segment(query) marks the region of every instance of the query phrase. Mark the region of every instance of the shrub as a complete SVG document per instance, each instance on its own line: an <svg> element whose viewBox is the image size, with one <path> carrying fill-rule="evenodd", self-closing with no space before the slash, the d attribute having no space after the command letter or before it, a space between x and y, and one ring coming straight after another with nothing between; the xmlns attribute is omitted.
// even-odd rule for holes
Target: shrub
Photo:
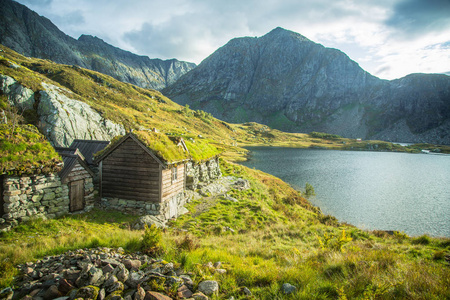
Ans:
<svg viewBox="0 0 450 300"><path fill-rule="evenodd" d="M149 227L146 224L141 244L141 248L143 252L149 255L158 255L163 253L163 249L161 245L162 236L162 232L160 228L159 228L153 224Z"/></svg>
<svg viewBox="0 0 450 300"><path fill-rule="evenodd" d="M431 240L429 236L425 235L423 235L413 239L411 242L411 244L415 244L415 245L419 244L420 245L426 245L430 244Z"/></svg>
<svg viewBox="0 0 450 300"><path fill-rule="evenodd" d="M315 194L315 191L312 185L307 182L305 185L305 194L307 197L312 196L316 195Z"/></svg>

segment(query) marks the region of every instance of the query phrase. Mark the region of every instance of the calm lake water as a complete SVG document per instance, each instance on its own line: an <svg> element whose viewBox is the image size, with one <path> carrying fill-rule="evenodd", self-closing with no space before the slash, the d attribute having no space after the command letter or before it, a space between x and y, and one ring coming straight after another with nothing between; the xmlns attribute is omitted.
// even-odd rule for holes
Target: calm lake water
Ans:
<svg viewBox="0 0 450 300"><path fill-rule="evenodd" d="M264 147L252 147L250 160L241 164L264 171L280 178L298 189L304 190L306 182L310 183L315 189L316 196L310 198L310 202L320 207L323 212L335 216L340 220L364 229L399 230L413 236L424 234L450 237L450 155L413 154L381 152L338 151Z"/></svg>

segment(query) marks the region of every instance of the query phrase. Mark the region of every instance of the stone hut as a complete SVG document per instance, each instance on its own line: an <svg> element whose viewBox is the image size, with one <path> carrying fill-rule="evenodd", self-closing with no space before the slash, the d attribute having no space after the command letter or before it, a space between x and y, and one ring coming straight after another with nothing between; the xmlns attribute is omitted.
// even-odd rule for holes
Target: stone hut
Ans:
<svg viewBox="0 0 450 300"><path fill-rule="evenodd" d="M181 208L187 201L184 192L186 188L186 164L191 161L191 154L188 147L182 138L174 138L161 133L140 131L135 133L131 132L114 142L98 155L95 161L99 163L100 175L100 207L120 210L125 212L146 215L156 215L166 220L178 216Z"/></svg>
<svg viewBox="0 0 450 300"><path fill-rule="evenodd" d="M61 148L57 147L56 150L62 157L64 164L63 168L58 174L61 180L61 183L67 185L69 190L69 212L74 212L78 211L89 210L95 206L93 178L94 174L88 165L85 158L78 149L68 148Z"/></svg>

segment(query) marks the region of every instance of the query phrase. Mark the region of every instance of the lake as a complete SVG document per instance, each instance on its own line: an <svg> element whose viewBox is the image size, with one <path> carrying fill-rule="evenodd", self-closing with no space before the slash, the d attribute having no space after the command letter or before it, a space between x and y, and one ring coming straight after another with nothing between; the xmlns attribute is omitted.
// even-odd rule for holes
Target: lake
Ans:
<svg viewBox="0 0 450 300"><path fill-rule="evenodd" d="M252 147L250 159L240 164L257 169L278 177L298 189L303 190L307 181L314 187L316 196L309 199L311 203L321 208L323 213L333 215L340 221L349 223L363 229L396 230L415 236L425 234L450 237L450 155L415 154L382 152L343 151L301 149L270 147Z"/></svg>

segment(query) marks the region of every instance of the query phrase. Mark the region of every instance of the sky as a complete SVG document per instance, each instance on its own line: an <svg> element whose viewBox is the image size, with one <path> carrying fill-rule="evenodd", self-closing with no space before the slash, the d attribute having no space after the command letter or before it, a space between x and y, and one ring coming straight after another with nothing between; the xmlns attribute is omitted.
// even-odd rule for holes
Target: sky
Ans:
<svg viewBox="0 0 450 300"><path fill-rule="evenodd" d="M278 26L301 34L313 41L329 47L341 50L368 72L383 79L392 79L399 78L411 73L444 73L450 76L450 0L234 0L15 0L49 19L61 30L76 39L83 34L93 35L116 47L153 58L167 59L174 58L199 64L204 59L233 38L248 36L262 36Z"/></svg>

